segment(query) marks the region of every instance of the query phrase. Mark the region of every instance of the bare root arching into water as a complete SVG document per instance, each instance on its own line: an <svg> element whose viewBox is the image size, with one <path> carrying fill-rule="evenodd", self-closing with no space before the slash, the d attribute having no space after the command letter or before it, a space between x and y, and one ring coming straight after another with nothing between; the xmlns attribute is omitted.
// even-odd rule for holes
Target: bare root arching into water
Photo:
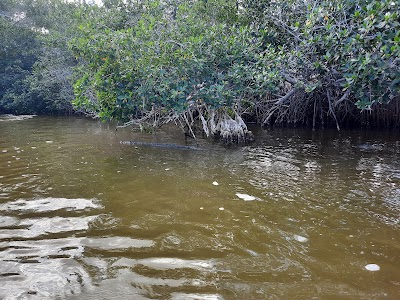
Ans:
<svg viewBox="0 0 400 300"><path fill-rule="evenodd" d="M214 109L210 108L205 105L193 105L186 110L180 113L174 112L167 114L163 113L162 109L158 109L154 107L145 115L139 119L134 119L119 127L125 127L135 125L139 126L141 129L145 127L150 127L154 129L168 123L173 122L180 127L184 131L186 135L190 136L195 139L197 138L196 132L200 131L207 137L213 137L220 140L225 144L241 144L254 141L254 137L252 133L248 128L241 116L237 111L229 111L225 108Z"/></svg>
<svg viewBox="0 0 400 300"><path fill-rule="evenodd" d="M247 126L239 114L235 110L233 119L226 111L222 110L209 109L204 112L204 111L199 110L199 114L203 129L207 136L213 135L214 137L219 136L225 144L245 143L253 141L254 139L252 132L248 130Z"/></svg>
<svg viewBox="0 0 400 300"><path fill-rule="evenodd" d="M322 89L319 93L307 94L304 90L297 88L292 88L285 95L277 98L271 95L267 95L262 99L256 102L254 106L255 118L257 122L265 126L305 126L314 128L312 129L334 127L338 130L342 128L354 127L371 128L388 128L390 129L399 128L400 124L400 99L396 98L386 104L375 102L370 108L361 110L355 105L355 99L352 99L349 92L343 92L332 89Z"/></svg>

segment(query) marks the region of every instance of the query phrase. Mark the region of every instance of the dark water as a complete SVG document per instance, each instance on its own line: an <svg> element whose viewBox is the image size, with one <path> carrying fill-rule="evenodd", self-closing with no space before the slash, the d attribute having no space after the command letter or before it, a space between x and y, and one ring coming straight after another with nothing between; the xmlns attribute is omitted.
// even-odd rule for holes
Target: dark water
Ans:
<svg viewBox="0 0 400 300"><path fill-rule="evenodd" d="M18 119L2 116L0 120L0 299L310 299L400 299L400 140L398 134L367 131L330 131L288 130L260 131L256 133L257 142L252 146L230 149L200 141L201 151L150 148L121 145L120 140L132 140L185 144L180 132L168 127L155 136L126 129L115 132L115 127L82 118L44 118ZM365 266L380 268L376 271L368 271Z"/></svg>

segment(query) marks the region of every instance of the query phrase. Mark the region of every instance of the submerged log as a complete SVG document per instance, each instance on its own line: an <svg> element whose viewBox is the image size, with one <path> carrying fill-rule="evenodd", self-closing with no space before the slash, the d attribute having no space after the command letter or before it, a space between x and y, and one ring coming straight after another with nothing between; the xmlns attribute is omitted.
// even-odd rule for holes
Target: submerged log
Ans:
<svg viewBox="0 0 400 300"><path fill-rule="evenodd" d="M149 147L158 148L177 149L182 150L195 150L199 151L200 150L205 150L197 147L176 144L166 143L141 142L137 141L121 141L120 143L124 145L139 146Z"/></svg>

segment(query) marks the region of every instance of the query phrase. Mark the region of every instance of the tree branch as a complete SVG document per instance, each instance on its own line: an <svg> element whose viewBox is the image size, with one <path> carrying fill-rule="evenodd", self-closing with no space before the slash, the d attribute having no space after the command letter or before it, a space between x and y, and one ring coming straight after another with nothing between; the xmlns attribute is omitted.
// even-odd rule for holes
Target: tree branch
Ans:
<svg viewBox="0 0 400 300"><path fill-rule="evenodd" d="M327 94L327 95L329 106L329 110L330 112L333 116L335 120L336 124L337 130L340 131L339 123L338 122L335 112L334 112L332 103L331 98L329 91L328 89Z"/></svg>
<svg viewBox="0 0 400 300"><path fill-rule="evenodd" d="M350 89L347 89L346 91L340 99L335 102L334 103L334 107L338 106L339 104L347 99L350 94Z"/></svg>
<svg viewBox="0 0 400 300"><path fill-rule="evenodd" d="M273 104L277 105L280 105L287 101L290 97L294 95L297 90L297 88L293 88L293 89L289 91L286 95L280 98L273 100L276 102Z"/></svg>

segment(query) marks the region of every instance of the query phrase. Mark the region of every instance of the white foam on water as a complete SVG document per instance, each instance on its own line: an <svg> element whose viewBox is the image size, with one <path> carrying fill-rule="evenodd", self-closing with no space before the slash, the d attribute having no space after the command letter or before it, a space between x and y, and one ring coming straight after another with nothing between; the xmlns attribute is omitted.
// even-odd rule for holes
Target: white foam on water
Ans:
<svg viewBox="0 0 400 300"><path fill-rule="evenodd" d="M303 243L308 241L308 238L298 235L294 235L294 239L299 242L302 242Z"/></svg>
<svg viewBox="0 0 400 300"><path fill-rule="evenodd" d="M137 263L156 269L160 270L175 269L179 269L190 268L199 270L212 269L214 266L212 262L204 260L188 260L176 258L148 258L144 259L137 260Z"/></svg>
<svg viewBox="0 0 400 300"><path fill-rule="evenodd" d="M246 194L236 193L235 195L239 198L245 201L252 201L256 200L256 197Z"/></svg>
<svg viewBox="0 0 400 300"><path fill-rule="evenodd" d="M171 299L174 300L222 300L225 299L221 296L216 294L203 294L197 293L199 294L194 294L180 293L176 292L171 294Z"/></svg>
<svg viewBox="0 0 400 300"><path fill-rule="evenodd" d="M378 271L380 270L380 266L376 264L369 264L365 266L365 269L369 271Z"/></svg>

